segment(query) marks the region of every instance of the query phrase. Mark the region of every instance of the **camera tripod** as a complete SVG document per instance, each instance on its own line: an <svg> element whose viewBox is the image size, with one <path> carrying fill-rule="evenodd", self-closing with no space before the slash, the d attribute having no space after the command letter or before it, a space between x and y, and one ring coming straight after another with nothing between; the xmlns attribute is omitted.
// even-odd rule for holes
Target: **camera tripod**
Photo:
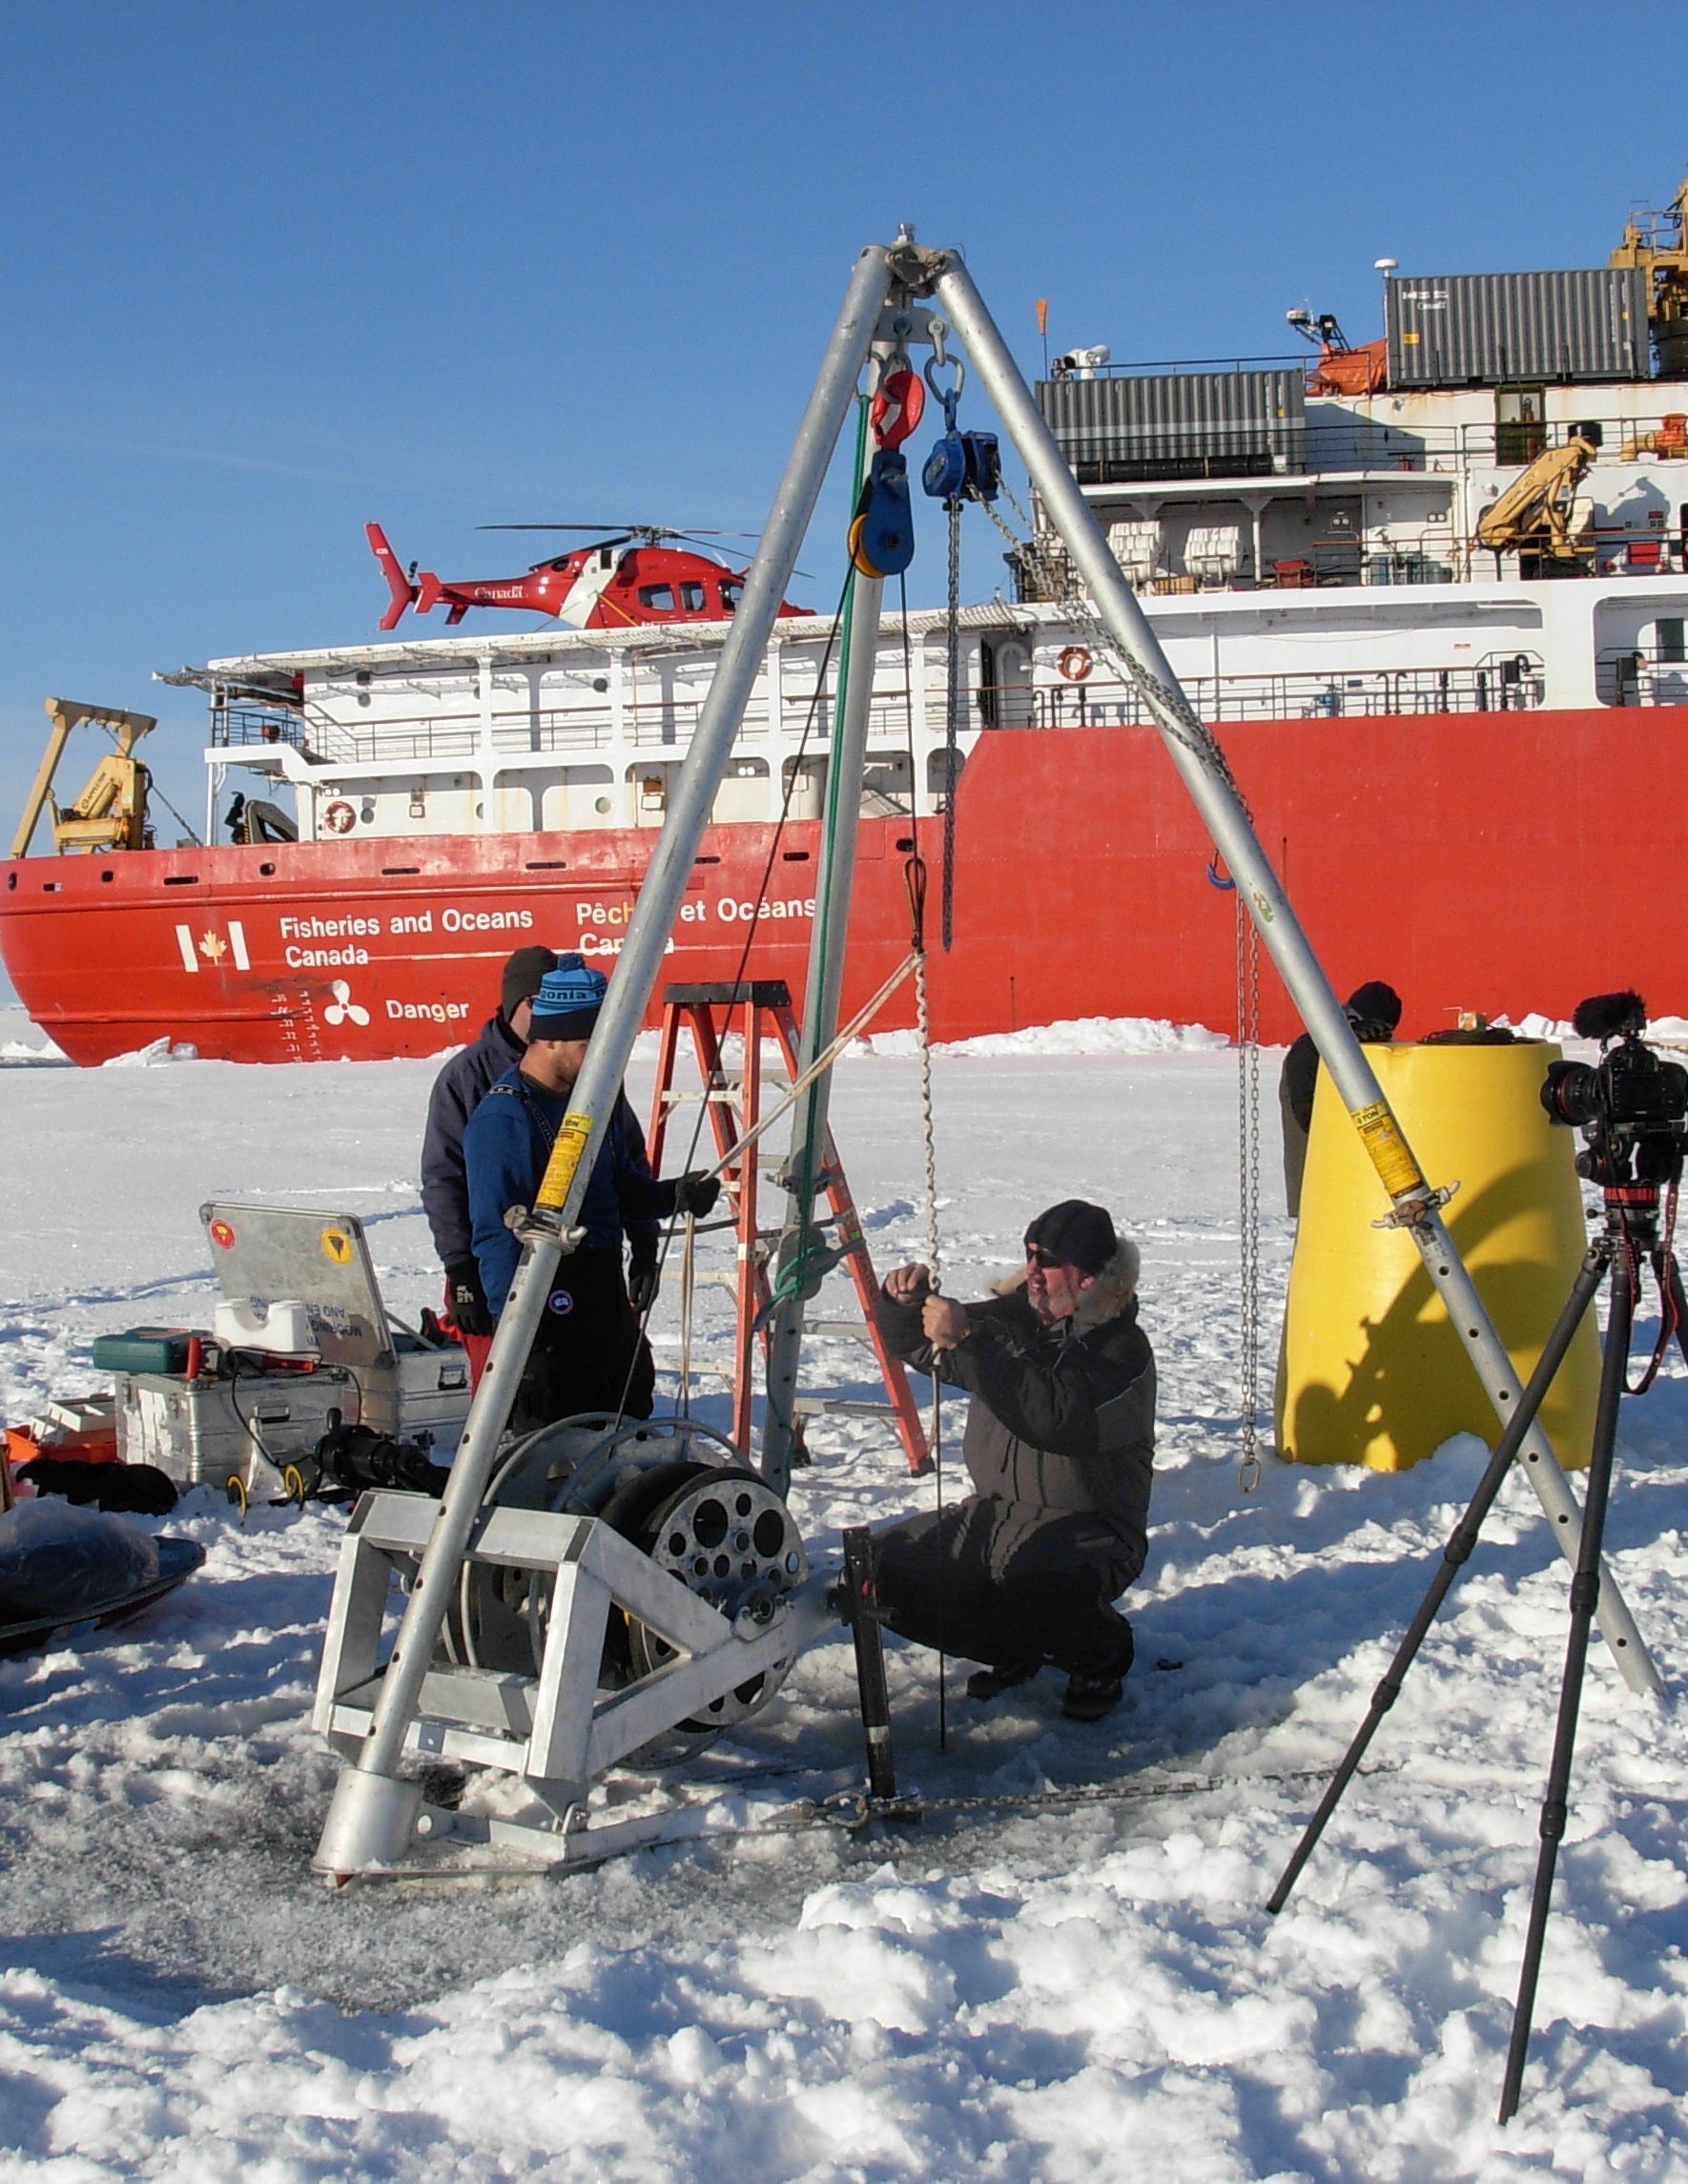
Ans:
<svg viewBox="0 0 1688 2184"><path fill-rule="evenodd" d="M1477 1542L1479 1533L1594 1297L1610 1274L1611 1299L1578 1554L1570 1590L1570 1622L1554 1740L1539 1823L1540 1844L1498 2119L1507 2123L1518 2107L1559 1842L1565 1833L1568 1797L1589 1637L1599 1596L1599 1571L1620 1397L1650 1388L1673 1335L1688 1361L1688 1303L1671 1244L1683 1153L1646 1147L1644 1164L1666 1170L1658 1180L1632 1180L1630 1146L1606 1144L1595 1161L1604 1198L1604 1227L1593 1241L1538 1363L1463 1515L1444 1549L1441 1565L1371 1700L1370 1706L1266 1905L1274 1915L1282 1908L1401 1685L1447 1594ZM1636 1389L1627 1386L1630 1343L1643 1259L1651 1265L1661 1299L1661 1332L1654 1354ZM1658 1226L1661 1195L1667 1205L1663 1236Z"/></svg>

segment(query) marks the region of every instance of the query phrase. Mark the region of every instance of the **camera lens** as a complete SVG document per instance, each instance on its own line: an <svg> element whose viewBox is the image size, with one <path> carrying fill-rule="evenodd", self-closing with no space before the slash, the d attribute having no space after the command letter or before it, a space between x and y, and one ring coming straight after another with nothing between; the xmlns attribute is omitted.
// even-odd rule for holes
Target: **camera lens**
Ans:
<svg viewBox="0 0 1688 2184"><path fill-rule="evenodd" d="M1599 1080L1596 1068L1581 1062L1563 1060L1549 1063L1546 1080L1540 1089L1540 1101L1551 1121L1567 1126L1580 1127L1594 1121L1599 1112Z"/></svg>

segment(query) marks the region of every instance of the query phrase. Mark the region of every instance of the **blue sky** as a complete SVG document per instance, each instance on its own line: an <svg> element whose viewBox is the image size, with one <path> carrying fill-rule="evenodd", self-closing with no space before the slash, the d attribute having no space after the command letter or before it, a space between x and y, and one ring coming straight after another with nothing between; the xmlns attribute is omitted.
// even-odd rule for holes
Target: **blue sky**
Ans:
<svg viewBox="0 0 1688 2184"><path fill-rule="evenodd" d="M808 4L492 5L0 0L0 821L9 831L39 750L48 692L159 711L154 762L184 812L198 814L198 701L151 683L150 670L224 653L370 638L384 597L361 527L378 517L401 552L448 575L503 573L544 549L474 535L479 522L568 520L758 526L854 252L911 218L925 240L959 243L1028 369L1040 359L1033 299L1047 296L1056 346L1106 340L1120 360L1284 351L1287 306L1335 309L1355 340L1380 332L1376 257L1421 273L1600 264L1631 202L1663 203L1688 162L1679 94L1688 38L1675 8L1606 4L1091 5L807 0ZM804 555L813 605L835 589L839 506ZM1002 574L992 535L973 526L966 587L986 596ZM910 579L918 601L942 595L936 523Z"/></svg>

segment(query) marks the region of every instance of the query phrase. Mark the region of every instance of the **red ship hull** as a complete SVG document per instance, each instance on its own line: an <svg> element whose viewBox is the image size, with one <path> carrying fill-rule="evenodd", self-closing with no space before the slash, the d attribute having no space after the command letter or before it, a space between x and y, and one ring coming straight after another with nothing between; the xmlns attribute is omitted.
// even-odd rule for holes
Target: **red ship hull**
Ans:
<svg viewBox="0 0 1688 2184"><path fill-rule="evenodd" d="M1247 722L1222 731L1264 844L1336 986L1385 977L1405 995L1409 1035L1448 1027L1458 1009L1566 1016L1582 994L1635 984L1657 1015L1688 1013L1688 958L1674 925L1674 882L1688 850L1688 708ZM525 941L578 949L608 969L636 898L654 831L505 834L31 858L8 864L0 899L0 952L29 1014L78 1063L96 1063L161 1038L192 1042L202 1057L263 1062L425 1055L470 1037L494 1005L502 960ZM1000 731L979 737L959 788L954 950L937 951L934 869L932 996L935 1036L945 1040L1092 1015L1153 1017L1235 1029L1235 896L1211 881L1207 837L1153 732L1113 728ZM747 969L804 986L818 829L793 822L777 844L763 918L751 918L775 830L762 824L711 828L669 953L672 979L726 979ZM907 818L862 822L845 1011L863 1001L908 947ZM1293 1037L1300 1022L1267 965L1263 974L1263 1032L1272 1041ZM939 827L924 821L920 846L936 868ZM877 1028L909 1023L906 990Z"/></svg>

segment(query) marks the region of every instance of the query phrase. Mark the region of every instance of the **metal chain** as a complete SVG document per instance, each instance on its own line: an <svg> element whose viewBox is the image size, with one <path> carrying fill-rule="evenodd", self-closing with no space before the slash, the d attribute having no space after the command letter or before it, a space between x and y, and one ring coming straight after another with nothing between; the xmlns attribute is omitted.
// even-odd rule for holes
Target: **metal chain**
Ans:
<svg viewBox="0 0 1688 2184"><path fill-rule="evenodd" d="M959 618L961 502L957 499L946 504L948 515L948 605L946 629L946 669L947 676L944 767L944 804L941 883L941 943L946 954L952 949L956 824L956 794L959 769L958 747L961 712Z"/></svg>
<svg viewBox="0 0 1688 2184"><path fill-rule="evenodd" d="M926 1255L932 1288L941 1288L931 1046L926 951L922 947L916 952L915 984L924 1164ZM932 1406L927 1438L934 1471L935 1513L940 1526L944 1511L943 1483L942 1384L936 1368L932 1374ZM937 1662L938 1741L940 1751L947 1749L947 1657L940 1650Z"/></svg>
<svg viewBox="0 0 1688 2184"><path fill-rule="evenodd" d="M915 984L924 1165L926 1257L934 1288L941 1287L937 1212L937 1192L927 968L927 958L923 949L916 953Z"/></svg>
<svg viewBox="0 0 1688 2184"><path fill-rule="evenodd" d="M1253 1493L1261 1480L1261 1464L1258 1447L1260 1337L1260 953L1258 934L1239 889L1237 896L1238 1119L1241 1281L1239 1354L1241 1453L1238 1480L1242 1494Z"/></svg>
<svg viewBox="0 0 1688 2184"><path fill-rule="evenodd" d="M1106 659L1124 681L1129 682L1159 724L1205 763L1215 768L1234 793L1241 795L1223 749L1181 690L1162 681L1137 660L1121 649L1091 601L1077 589L1069 558L1062 552L1059 565L1051 564L1051 572L1063 587L1058 605L1069 621L1086 631L1098 655ZM1018 553L1036 540L1021 541L993 505L981 504L1001 535ZM1032 526L1010 491L1003 489L1029 532Z"/></svg>
<svg viewBox="0 0 1688 2184"><path fill-rule="evenodd" d="M680 1339L678 1416L690 1419L691 1396L691 1368L695 1302L695 1254L696 1220L690 1212L685 1217L680 1289Z"/></svg>

